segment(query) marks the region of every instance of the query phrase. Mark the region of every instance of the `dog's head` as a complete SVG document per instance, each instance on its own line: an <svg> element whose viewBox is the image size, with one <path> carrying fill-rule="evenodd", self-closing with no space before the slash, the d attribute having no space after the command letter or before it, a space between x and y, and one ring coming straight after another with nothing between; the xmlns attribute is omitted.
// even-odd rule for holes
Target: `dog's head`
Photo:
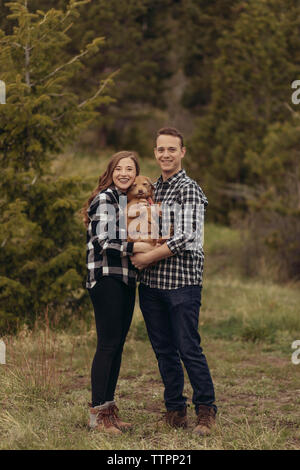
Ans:
<svg viewBox="0 0 300 470"><path fill-rule="evenodd" d="M127 193L127 198L128 202L129 202L134 199L146 199L150 197L152 198L153 197L153 193L154 187L151 181L148 177L140 175L136 177L134 182L128 190Z"/></svg>

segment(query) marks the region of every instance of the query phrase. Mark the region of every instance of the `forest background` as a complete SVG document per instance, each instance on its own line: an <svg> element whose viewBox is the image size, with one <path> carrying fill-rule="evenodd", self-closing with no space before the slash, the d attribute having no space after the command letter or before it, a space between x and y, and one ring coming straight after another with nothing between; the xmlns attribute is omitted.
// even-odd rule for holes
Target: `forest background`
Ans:
<svg viewBox="0 0 300 470"><path fill-rule="evenodd" d="M229 225L240 229L244 240L240 258L246 275L254 275L267 266L273 278L279 281L298 278L300 271L299 113L292 101L292 83L300 74L300 27L299 2L295 1L183 1L159 0L70 2L25 1L1 2L1 79L6 83L7 103L0 108L1 202L1 233L0 320L2 327L19 323L25 317L29 322L47 308L54 312L60 306L73 312L84 310L86 294L82 287L85 269L83 252L84 230L76 214L97 180L88 178L51 175L53 160L64 152L89 157L99 162L115 151L127 148L137 150L144 161L152 158L154 131L165 124L178 127L186 137L187 153L184 166L203 188L209 199L208 221Z"/></svg>
<svg viewBox="0 0 300 470"><path fill-rule="evenodd" d="M186 138L187 155L184 160L184 168L200 185L209 199L205 236L207 302L202 309L205 321L202 328L208 335L225 340L239 340L256 344L265 341L269 349L276 344L281 352L290 354L291 342L299 337L300 215L299 113L293 81L300 79L300 3L295 0L126 0L71 1L61 0L18 0L14 2L0 1L0 79L6 84L6 104L0 104L0 335L22 334L44 318L57 328L75 327L74 320L88 329L93 321L90 304L85 288L85 231L80 214L80 209L93 189L110 156L121 149L134 149L140 154L142 171L154 179L160 175L153 157L154 131L165 125L178 127ZM133 341L146 341L143 322L138 315L132 329ZM219 298L215 296L214 286L218 286ZM253 302L248 295L250 291L257 300Z"/></svg>

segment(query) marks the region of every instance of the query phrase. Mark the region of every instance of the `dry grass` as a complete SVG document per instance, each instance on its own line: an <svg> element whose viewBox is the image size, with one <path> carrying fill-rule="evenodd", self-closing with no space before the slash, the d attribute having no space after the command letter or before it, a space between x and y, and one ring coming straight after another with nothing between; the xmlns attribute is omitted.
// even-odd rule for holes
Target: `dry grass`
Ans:
<svg viewBox="0 0 300 470"><path fill-rule="evenodd" d="M192 405L188 410L190 424L188 430L174 430L157 424L164 410L163 388L156 363L137 302L133 322L125 347L116 398L123 418L132 422L135 426L130 433L115 437L102 435L87 429L88 405L90 398L90 368L96 344L95 330L78 321L68 331L56 330L48 323L47 316L31 331L24 327L17 336L4 338L7 348L7 365L0 365L0 449L150 449L187 450L210 449L300 449L299 419L300 365L291 364L292 342L300 337L300 295L296 285L279 286L262 279L249 280L242 277L234 261L239 244L238 234L230 229L207 224L205 232L205 280L200 318L200 332L204 349L214 381L218 408L218 416L216 428L210 437L202 438L193 435L194 413ZM109 157L109 153L93 157L62 155L53 165L53 171L58 175L78 175L90 182L92 190ZM154 160L142 160L142 172L154 178L159 174ZM192 390L187 379L184 392L191 402Z"/></svg>
<svg viewBox="0 0 300 470"><path fill-rule="evenodd" d="M209 317L222 315L222 307L207 310L206 305L213 303L213 292L208 289L201 313L200 329L204 348L214 380L219 411L216 429L210 437L202 438L193 435L194 413L192 404L188 410L190 427L186 430L175 430L157 424L164 410L163 399L163 389L154 355L145 332L142 317L137 303L133 322L125 347L121 372L116 398L123 418L135 423L133 431L118 437L108 437L87 429L88 405L90 398L90 368L96 341L94 328L90 330L83 324L74 326L73 331L56 331L51 329L46 318L43 325L37 325L33 331L23 329L17 336L5 338L7 349L7 364L1 366L0 385L0 449L7 449L167 449L171 450L186 449L300 449L299 418L300 384L298 366L291 363L291 343L295 338L292 334L285 338L286 349L266 341L247 341L237 338L229 340L204 329ZM214 279L223 299L228 288L228 280ZM287 304L296 292L286 287L284 300ZM186 379L185 392L191 403L192 389ZM240 282L239 288L248 286ZM255 286L250 288L255 295Z"/></svg>

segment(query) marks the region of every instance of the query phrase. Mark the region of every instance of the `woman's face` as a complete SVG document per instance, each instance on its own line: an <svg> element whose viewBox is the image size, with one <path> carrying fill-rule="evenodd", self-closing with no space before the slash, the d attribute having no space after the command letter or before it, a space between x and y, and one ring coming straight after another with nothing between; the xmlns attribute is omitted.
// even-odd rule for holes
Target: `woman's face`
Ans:
<svg viewBox="0 0 300 470"><path fill-rule="evenodd" d="M125 191L132 185L135 179L136 175L136 168L135 163L130 157L126 157L121 159L117 164L113 171L112 178L115 185L119 190Z"/></svg>

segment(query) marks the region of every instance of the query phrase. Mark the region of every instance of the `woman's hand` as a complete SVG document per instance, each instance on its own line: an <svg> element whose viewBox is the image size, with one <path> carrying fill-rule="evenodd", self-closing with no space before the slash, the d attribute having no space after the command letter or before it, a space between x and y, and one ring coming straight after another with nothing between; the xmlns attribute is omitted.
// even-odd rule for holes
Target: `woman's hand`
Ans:
<svg viewBox="0 0 300 470"><path fill-rule="evenodd" d="M160 246L154 247L154 249L146 253L136 253L131 256L131 261L134 266L138 269L143 269L148 266L156 263L161 260L169 257L175 255L168 247L167 243L164 243Z"/></svg>
<svg viewBox="0 0 300 470"><path fill-rule="evenodd" d="M134 266L138 269L141 270L145 268L150 264L147 258L147 254L145 253L136 253L131 257L131 261Z"/></svg>
<svg viewBox="0 0 300 470"><path fill-rule="evenodd" d="M156 247L151 244L146 242L134 242L133 253L146 253L154 249Z"/></svg>

